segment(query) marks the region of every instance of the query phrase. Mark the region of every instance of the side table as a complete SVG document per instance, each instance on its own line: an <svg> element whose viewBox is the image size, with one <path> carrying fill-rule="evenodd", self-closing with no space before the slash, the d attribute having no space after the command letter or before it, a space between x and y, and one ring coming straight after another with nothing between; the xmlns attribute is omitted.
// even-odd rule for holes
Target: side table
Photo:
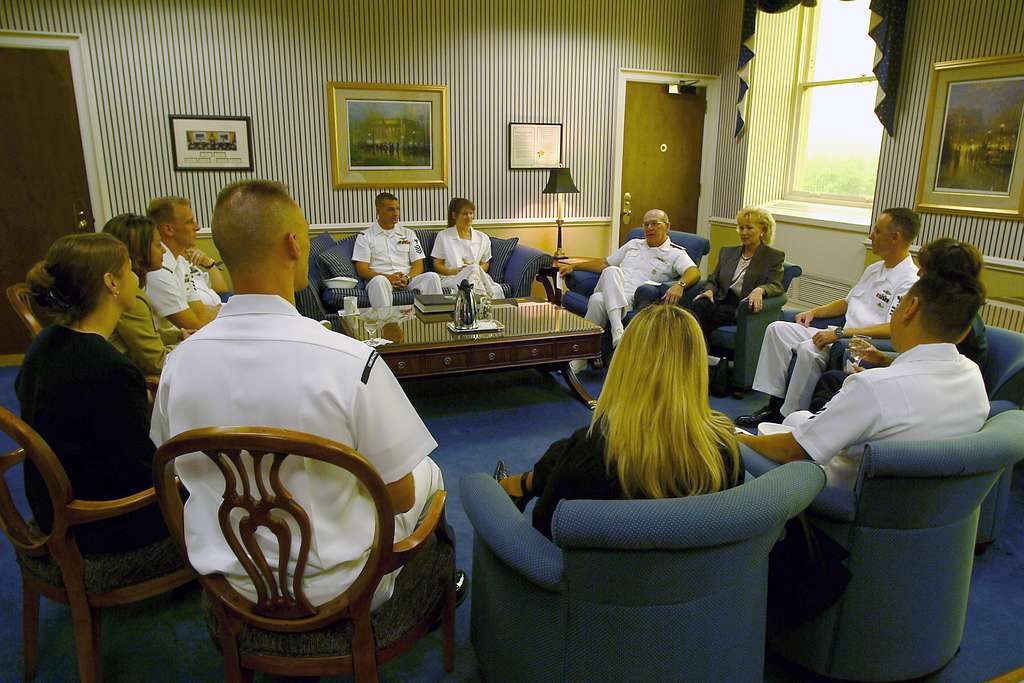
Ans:
<svg viewBox="0 0 1024 683"><path fill-rule="evenodd" d="M550 266L545 266L540 268L535 279L544 287L547 300L556 306L561 304L561 288L559 285L558 264L563 263L574 265L593 260L599 257L568 257L560 259L554 260Z"/></svg>

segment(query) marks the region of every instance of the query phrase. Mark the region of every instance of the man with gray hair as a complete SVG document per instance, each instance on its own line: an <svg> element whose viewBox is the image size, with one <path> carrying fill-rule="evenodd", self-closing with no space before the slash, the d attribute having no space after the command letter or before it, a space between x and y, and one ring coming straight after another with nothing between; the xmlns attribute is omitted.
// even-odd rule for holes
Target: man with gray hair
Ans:
<svg viewBox="0 0 1024 683"><path fill-rule="evenodd" d="M374 467L386 484L395 510L395 539L408 537L432 493L444 487L440 470L429 456L437 445L390 370L372 349L349 337L329 331L314 320L301 316L294 307L294 292L307 285L309 245L308 221L282 184L251 179L229 185L219 194L212 221L213 239L230 272L236 291L215 320L183 342L167 360L155 401L151 431L152 440L158 445L183 432L199 427L255 425L296 430L350 445ZM281 480L309 515L314 536L306 572L305 594L314 605L321 605L346 590L360 574L374 540L376 511L372 498L347 472L309 459L291 457L281 467ZM254 587L223 536L217 521L221 499L218 469L201 453L180 458L176 470L190 494L184 512L188 556L199 573L221 573L241 593L255 600ZM391 597L397 572L383 578L372 601L375 608ZM293 567L299 549L292 547Z"/></svg>

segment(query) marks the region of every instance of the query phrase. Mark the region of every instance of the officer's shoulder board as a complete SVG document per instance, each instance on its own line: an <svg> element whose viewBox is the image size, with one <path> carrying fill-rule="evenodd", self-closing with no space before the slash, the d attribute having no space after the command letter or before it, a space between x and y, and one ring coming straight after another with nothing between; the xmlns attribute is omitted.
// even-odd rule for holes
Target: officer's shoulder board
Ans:
<svg viewBox="0 0 1024 683"><path fill-rule="evenodd" d="M684 250L685 252L685 248L675 243L670 241L669 244L670 247L679 250Z"/></svg>
<svg viewBox="0 0 1024 683"><path fill-rule="evenodd" d="M379 356L378 352L374 348L371 352L364 366L361 377L361 381L364 385L368 383L369 376L374 365Z"/></svg>

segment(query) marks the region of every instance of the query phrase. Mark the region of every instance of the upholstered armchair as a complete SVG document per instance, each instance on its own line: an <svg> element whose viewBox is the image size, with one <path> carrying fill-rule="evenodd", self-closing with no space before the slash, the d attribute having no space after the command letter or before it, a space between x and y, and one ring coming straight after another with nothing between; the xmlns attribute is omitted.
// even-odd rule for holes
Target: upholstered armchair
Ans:
<svg viewBox="0 0 1024 683"><path fill-rule="evenodd" d="M764 477L723 492L678 499L613 501L561 501L552 521L553 543L537 531L490 476L470 474L461 481L462 502L474 530L471 637L485 679L491 681L698 680L762 681L763 673L768 555L788 519L800 512L824 486L824 473L810 462L784 466Z"/></svg>
<svg viewBox="0 0 1024 683"><path fill-rule="evenodd" d="M780 655L826 677L865 681L893 681L920 677L940 669L957 653L964 630L980 504L1004 470L1024 458L1024 412L1015 409L990 418L979 433L934 441L878 442L867 445L854 491L827 487L812 503L807 514L813 524L845 547L851 555L846 561L853 578L837 604L806 623L773 637L768 646ZM776 466L746 447L741 448L746 469L755 475L774 472Z"/></svg>
<svg viewBox="0 0 1024 683"><path fill-rule="evenodd" d="M574 271L564 280L569 290L562 295L562 306L567 309L581 316L585 315L589 298L593 292L599 278L599 274L583 271ZM674 244L684 247L694 264L699 268L703 258L710 250L710 241L698 235L679 231L668 231L669 238ZM643 228L638 228L631 231L627 236L627 240L643 237ZM697 292L695 284L684 292L683 299L694 296Z"/></svg>
<svg viewBox="0 0 1024 683"><path fill-rule="evenodd" d="M735 388L746 391L752 386L762 343L768 325L780 319L783 307L788 300L788 296L784 293L779 296L764 299L762 311L754 313L745 305L740 305L737 309L737 319L734 325L722 326L713 331L710 337L710 354L726 358L731 358L733 363L732 383ZM783 290L787 292L792 281L803 273L801 267L794 264L784 263Z"/></svg>

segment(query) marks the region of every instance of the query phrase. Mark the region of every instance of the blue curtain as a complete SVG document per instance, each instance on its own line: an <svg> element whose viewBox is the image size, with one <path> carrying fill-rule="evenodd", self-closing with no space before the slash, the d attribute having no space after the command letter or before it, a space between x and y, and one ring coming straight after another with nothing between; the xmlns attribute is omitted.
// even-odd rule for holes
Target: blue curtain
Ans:
<svg viewBox="0 0 1024 683"><path fill-rule="evenodd" d="M878 79L879 86L875 110L877 116L890 136L894 134L894 117L901 62L907 0L871 0L870 8L872 13L869 34L876 44L877 52L873 71ZM738 139L745 129L746 101L749 90L749 65L754 56L752 44L756 28L757 12L776 13L787 11L799 5L813 7L817 5L817 0L744 0L740 50L737 71L739 78L736 121L734 136Z"/></svg>

